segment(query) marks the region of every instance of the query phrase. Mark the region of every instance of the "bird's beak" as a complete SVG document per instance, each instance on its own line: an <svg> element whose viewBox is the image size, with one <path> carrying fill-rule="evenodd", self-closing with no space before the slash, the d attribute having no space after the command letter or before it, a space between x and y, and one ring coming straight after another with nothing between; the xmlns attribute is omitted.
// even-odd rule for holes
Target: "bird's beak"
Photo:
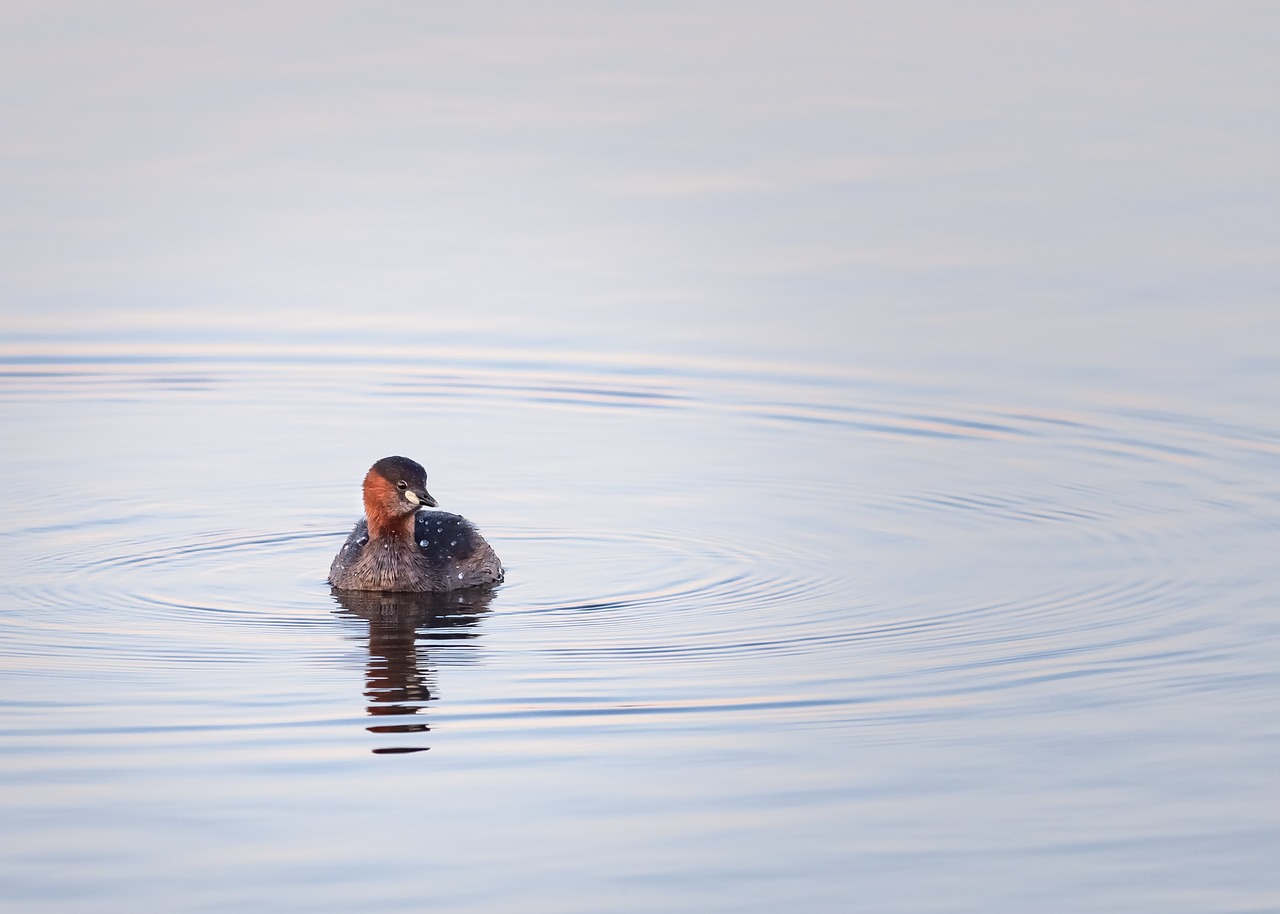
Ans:
<svg viewBox="0 0 1280 914"><path fill-rule="evenodd" d="M406 494L412 496L411 500L419 504L429 507L439 507L437 502L424 488L417 490L412 490Z"/></svg>

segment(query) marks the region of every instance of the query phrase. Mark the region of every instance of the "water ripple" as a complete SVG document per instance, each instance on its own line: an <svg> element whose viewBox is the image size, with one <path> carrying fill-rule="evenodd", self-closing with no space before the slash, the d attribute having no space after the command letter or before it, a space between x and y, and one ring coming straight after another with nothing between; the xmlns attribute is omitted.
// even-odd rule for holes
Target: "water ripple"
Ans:
<svg viewBox="0 0 1280 914"><path fill-rule="evenodd" d="M984 695L1018 697L1049 687L1079 689L1142 677L1151 684L1197 675L1225 658L1203 588L1187 572L1212 540L1275 526L1275 431L1159 410L1082 403L1028 408L831 372L710 363L612 364L584 357L552 361L483 352L438 363L310 360L256 365L145 363L0 364L0 401L18 405L81 398L148 404L167 423L197 396L251 418L260 398L287 400L303 386L313 395L290 411L304 429L336 411L352 417L378 403L397 428L466 422L473 436L530 425L522 460L537 459L531 441L556 441L555 428L582 443L595 422L639 422L659 455L701 446L709 456L615 490L612 475L589 461L627 458L605 440L581 462L508 481L487 504L491 516L514 518L542 498L577 514L539 525L481 524L510 567L509 582L486 602L454 615L439 607L380 610L340 606L342 639L365 638L369 700L412 709L435 687L432 669L475 659L538 684L571 666L599 679L600 692L512 710L451 712L474 723L503 715L730 714L901 715ZM334 514L351 501L354 480L327 466L323 478L285 473L267 487L227 486L233 510L136 509L127 496L17 487L10 502L18 522L0 535L15 568L0 606L0 655L16 672L161 669L197 664L270 663L283 652L312 651L318 663L334 655L334 609L323 574L348 525ZM714 670L715 684L698 696L654 695L631 708L607 684L647 668L683 683ZM686 491L689 504L658 516L622 496ZM282 504L322 505L290 526L271 515ZM76 520L49 519L50 495L79 506ZM470 438L465 453L501 452L503 441ZM734 511L745 494L759 504L759 518ZM259 437L268 441L275 414L262 413ZM429 641L431 661L415 655Z"/></svg>

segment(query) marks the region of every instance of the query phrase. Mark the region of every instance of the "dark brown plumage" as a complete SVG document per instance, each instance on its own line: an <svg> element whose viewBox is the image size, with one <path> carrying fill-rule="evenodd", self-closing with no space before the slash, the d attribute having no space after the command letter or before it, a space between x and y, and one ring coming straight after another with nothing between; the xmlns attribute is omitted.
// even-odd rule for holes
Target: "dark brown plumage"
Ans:
<svg viewBox="0 0 1280 914"><path fill-rule="evenodd" d="M332 562L328 581L337 589L406 592L439 592L500 583L505 575L500 560L476 528L463 517L445 512L420 509L438 505L426 490L426 471L417 462L395 455L376 462L365 476L363 486L365 517L355 527Z"/></svg>

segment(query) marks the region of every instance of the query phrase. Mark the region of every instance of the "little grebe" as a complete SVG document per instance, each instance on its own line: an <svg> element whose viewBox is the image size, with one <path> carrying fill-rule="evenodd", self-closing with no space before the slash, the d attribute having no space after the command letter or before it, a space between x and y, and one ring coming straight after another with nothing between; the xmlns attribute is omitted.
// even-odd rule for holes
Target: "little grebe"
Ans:
<svg viewBox="0 0 1280 914"><path fill-rule="evenodd" d="M426 473L421 465L404 457L394 456L378 460L367 473L362 486L366 516L357 524L332 562L328 579L335 588L349 590L408 592L439 592L502 582L504 574L500 559L474 526L461 516L439 511L418 511L423 507L437 507L437 503L425 489Z"/></svg>

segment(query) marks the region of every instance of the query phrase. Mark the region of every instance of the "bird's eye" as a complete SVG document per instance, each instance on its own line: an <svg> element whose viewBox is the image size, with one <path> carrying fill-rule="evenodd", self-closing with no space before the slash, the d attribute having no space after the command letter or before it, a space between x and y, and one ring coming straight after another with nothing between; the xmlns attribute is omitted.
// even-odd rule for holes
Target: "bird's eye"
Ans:
<svg viewBox="0 0 1280 914"><path fill-rule="evenodd" d="M407 490L407 484L403 479L397 483L398 490L402 491Z"/></svg>

